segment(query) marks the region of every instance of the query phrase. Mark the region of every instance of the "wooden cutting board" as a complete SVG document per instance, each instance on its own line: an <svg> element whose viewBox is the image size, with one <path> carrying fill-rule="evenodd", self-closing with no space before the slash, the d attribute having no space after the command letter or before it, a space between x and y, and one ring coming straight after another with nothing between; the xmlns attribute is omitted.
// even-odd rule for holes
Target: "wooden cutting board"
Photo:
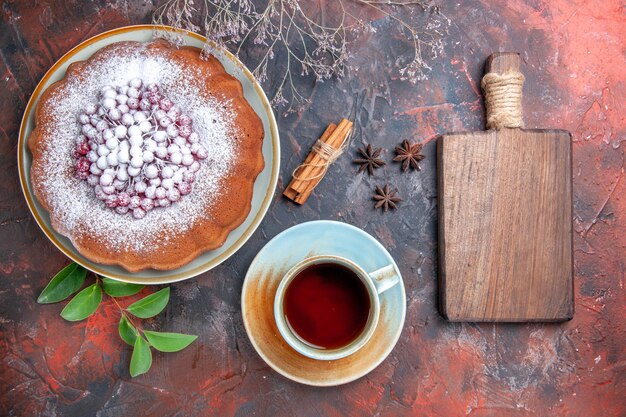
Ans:
<svg viewBox="0 0 626 417"><path fill-rule="evenodd" d="M444 135L438 142L439 250L439 282L440 312L450 321L521 322L528 321L565 321L573 317L572 184L571 134L566 131L501 127L499 129ZM515 53L497 53L487 60L486 73L504 74L510 71L519 71L519 55Z"/></svg>

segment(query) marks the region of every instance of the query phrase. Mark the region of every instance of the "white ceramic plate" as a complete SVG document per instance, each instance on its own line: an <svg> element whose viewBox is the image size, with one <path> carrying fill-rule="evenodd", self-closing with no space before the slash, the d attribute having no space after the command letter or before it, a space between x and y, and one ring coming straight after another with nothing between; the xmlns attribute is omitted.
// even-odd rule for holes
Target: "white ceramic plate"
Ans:
<svg viewBox="0 0 626 417"><path fill-rule="evenodd" d="M30 209L37 222L47 236L63 253L76 262L101 275L127 282L147 284L158 284L174 282L194 277L213 268L234 254L252 235L262 220L271 202L279 174L280 154L277 125L269 102L261 87L247 68L235 57L227 51L217 49L215 54L227 71L242 83L245 97L263 122L265 137L262 149L266 167L255 180L251 210L244 222L237 228L231 232L223 246L215 250L204 253L188 264L175 270L167 271L147 270L131 273L118 266L112 266L95 263L82 256L76 249L68 238L58 233L52 228L47 211L42 207L34 196L30 180L30 170L32 157L27 147L27 139L34 127L34 115L36 106L43 91L54 82L63 78L67 68L72 62L85 60L98 50L112 43L123 41L151 41L156 27L152 25L142 25L118 28L98 35L83 42L71 50L52 66L37 86L27 105L21 124L18 143L18 164L20 180L24 194ZM187 32L182 35L187 45L202 48L206 39L198 34ZM173 28L158 26L159 30L171 31Z"/></svg>

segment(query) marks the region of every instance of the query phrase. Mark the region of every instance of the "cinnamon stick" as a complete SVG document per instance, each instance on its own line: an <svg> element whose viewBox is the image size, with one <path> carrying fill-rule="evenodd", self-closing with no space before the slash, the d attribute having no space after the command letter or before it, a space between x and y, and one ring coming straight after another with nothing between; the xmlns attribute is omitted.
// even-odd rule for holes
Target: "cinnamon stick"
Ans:
<svg viewBox="0 0 626 417"><path fill-rule="evenodd" d="M327 167L327 161L313 149L308 155L303 164L297 168L294 177L283 193L287 197L299 204L303 204L308 198L314 189L320 182ZM343 145L348 137L353 125L353 123L344 118L338 125L330 124L318 140L335 149L340 149Z"/></svg>

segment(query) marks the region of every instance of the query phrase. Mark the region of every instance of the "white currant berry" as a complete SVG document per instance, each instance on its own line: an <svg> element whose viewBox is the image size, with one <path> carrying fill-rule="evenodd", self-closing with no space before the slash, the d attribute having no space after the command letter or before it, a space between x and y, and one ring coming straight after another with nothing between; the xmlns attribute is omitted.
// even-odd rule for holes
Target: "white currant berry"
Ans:
<svg viewBox="0 0 626 417"><path fill-rule="evenodd" d="M130 166L127 168L128 174L130 177L137 177L141 172L141 168L139 168L132 166Z"/></svg>
<svg viewBox="0 0 626 417"><path fill-rule="evenodd" d="M175 202L179 200L180 200L181 195L178 189L174 188L170 188L167 192L167 197L170 201Z"/></svg>
<svg viewBox="0 0 626 417"><path fill-rule="evenodd" d="M126 187L126 183L117 179L114 179L113 184L114 188L118 191L121 191L125 189Z"/></svg>
<svg viewBox="0 0 626 417"><path fill-rule="evenodd" d="M142 98L139 102L139 108L144 111L150 110L151 105L150 101L144 98Z"/></svg>
<svg viewBox="0 0 626 417"><path fill-rule="evenodd" d="M167 137L167 133L164 131L161 130L156 132L155 133L152 137L152 139L156 141L157 143L161 143L166 141L168 136Z"/></svg>
<svg viewBox="0 0 626 417"><path fill-rule="evenodd" d="M149 184L152 186L153 186L157 187L161 185L161 179L158 177L157 177L149 180Z"/></svg>
<svg viewBox="0 0 626 417"><path fill-rule="evenodd" d="M183 172L179 171L175 172L172 178L175 184L179 184L183 179Z"/></svg>
<svg viewBox="0 0 626 417"><path fill-rule="evenodd" d="M129 126L127 130L127 132L128 136L132 138L132 137L137 136L138 136L140 139L142 134L141 130L138 125L134 125ZM134 121L134 115L133 117L133 123ZM132 146L132 141L131 144Z"/></svg>
<svg viewBox="0 0 626 417"><path fill-rule="evenodd" d="M174 172L171 167L167 166L161 170L161 177L165 179L170 178L173 176Z"/></svg>
<svg viewBox="0 0 626 417"><path fill-rule="evenodd" d="M90 123L90 119L88 115L83 113L80 113L78 117L79 123L83 125L88 124Z"/></svg>
<svg viewBox="0 0 626 417"><path fill-rule="evenodd" d="M98 155L103 156L107 156L110 152L110 151L106 145L102 144L100 144L97 149L97 151Z"/></svg>
<svg viewBox="0 0 626 417"><path fill-rule="evenodd" d="M165 116L165 117L158 119L158 121L159 125L163 128L167 128L171 123L171 120L168 118L170 117Z"/></svg>
<svg viewBox="0 0 626 417"><path fill-rule="evenodd" d="M115 129L115 136L120 139L124 138L126 136L127 132L127 127L123 125L117 125Z"/></svg>
<svg viewBox="0 0 626 417"><path fill-rule="evenodd" d="M195 175L193 172L189 171L183 173L183 181L188 183L190 184L194 182L195 180Z"/></svg>
<svg viewBox="0 0 626 417"><path fill-rule="evenodd" d="M157 143L154 140L150 139L146 139L144 142L144 150L152 152L154 152L157 147Z"/></svg>
<svg viewBox="0 0 626 417"><path fill-rule="evenodd" d="M122 116L122 112L119 109L115 108L113 109L111 109L108 113L109 118L113 121L118 121L120 120Z"/></svg>
<svg viewBox="0 0 626 417"><path fill-rule="evenodd" d="M105 120L99 120L96 124L96 129L98 132L102 132L110 125Z"/></svg>
<svg viewBox="0 0 626 417"><path fill-rule="evenodd" d="M130 162L131 167L137 168L141 168L143 166L144 162L142 158L138 157L133 157Z"/></svg>
<svg viewBox="0 0 626 417"><path fill-rule="evenodd" d="M155 195L157 199L161 199L166 197L166 190L164 187L160 186L156 188Z"/></svg>
<svg viewBox="0 0 626 417"><path fill-rule="evenodd" d="M138 193L143 193L145 192L147 188L147 184L143 181L138 181L136 182L135 183L135 191Z"/></svg>
<svg viewBox="0 0 626 417"><path fill-rule="evenodd" d="M98 168L101 170L103 170L107 168L108 166L107 159L106 161L106 156L100 156L97 161L96 163Z"/></svg>
<svg viewBox="0 0 626 417"><path fill-rule="evenodd" d="M129 144L134 148L135 147L139 147L140 149L143 145L144 140L143 139L141 135L142 134L134 135L130 136L129 140ZM134 127L138 127L136 126L131 126Z"/></svg>
<svg viewBox="0 0 626 417"><path fill-rule="evenodd" d="M196 156L200 159L206 159L208 156L208 151L202 146L201 146L196 153Z"/></svg>
<svg viewBox="0 0 626 417"><path fill-rule="evenodd" d="M130 158L129 151L126 149L120 149L117 156L118 157L118 161L119 163L128 164L130 160Z"/></svg>
<svg viewBox="0 0 626 417"><path fill-rule="evenodd" d="M174 182L171 177L166 179L163 179L161 183L161 186L166 189L171 189L173 186L174 188Z"/></svg>
<svg viewBox="0 0 626 417"><path fill-rule="evenodd" d="M87 183L91 186L94 187L99 184L99 177L95 175L91 174L93 175L89 175L87 179Z"/></svg>
<svg viewBox="0 0 626 417"><path fill-rule="evenodd" d="M90 167L90 173L94 175L99 175L103 172L102 171L97 165L97 163L92 163Z"/></svg>
<svg viewBox="0 0 626 417"><path fill-rule="evenodd" d="M130 178L129 177L127 170L127 168L124 164L124 166L119 166L117 171L116 174L116 178L121 181L126 181Z"/></svg>
<svg viewBox="0 0 626 417"><path fill-rule="evenodd" d="M91 150L86 154L86 158L92 163L97 161L99 156L96 151Z"/></svg>
<svg viewBox="0 0 626 417"><path fill-rule="evenodd" d="M103 173L100 177L100 185L105 186L111 185L113 181L113 178L107 173Z"/></svg>
<svg viewBox="0 0 626 417"><path fill-rule="evenodd" d="M179 190L181 195L186 195L190 193L191 191L191 186L189 183L185 182L181 182L181 183L177 185L178 190Z"/></svg>
<svg viewBox="0 0 626 417"><path fill-rule="evenodd" d="M157 166L153 164L150 164L145 167L144 174L147 177L145 178L149 178L149 179L157 177L159 172Z"/></svg>
<svg viewBox="0 0 626 417"><path fill-rule="evenodd" d="M147 163L154 161L154 156L153 152L146 150L145 152L144 150L142 157L144 162Z"/></svg>
<svg viewBox="0 0 626 417"><path fill-rule="evenodd" d="M139 89L131 86L130 87L127 92L127 96L130 98L138 98L140 94L140 93Z"/></svg>
<svg viewBox="0 0 626 417"><path fill-rule="evenodd" d="M103 191L107 194L112 194L116 192L115 188L113 185L110 185L106 186L102 186Z"/></svg>
<svg viewBox="0 0 626 417"><path fill-rule="evenodd" d="M189 168L191 172L196 172L200 169L200 165L198 161L194 161L190 166Z"/></svg>
<svg viewBox="0 0 626 417"><path fill-rule="evenodd" d="M118 165L118 161L117 154L115 153L109 153L107 156L107 161L108 165L114 167Z"/></svg>
<svg viewBox="0 0 626 417"><path fill-rule="evenodd" d="M186 126L191 125L192 121L190 117L188 115L184 114L180 114L176 119L178 124L182 126Z"/></svg>
<svg viewBox="0 0 626 417"><path fill-rule="evenodd" d="M139 123L139 127L142 133L146 133L150 132L153 128L153 127L150 121L146 120L143 121Z"/></svg>
<svg viewBox="0 0 626 417"><path fill-rule="evenodd" d="M192 144L200 142L199 141L199 136L197 132L193 132L187 137L187 141Z"/></svg>
<svg viewBox="0 0 626 417"><path fill-rule="evenodd" d="M172 142L181 148L184 146L187 146L187 142L186 139L180 136L174 137Z"/></svg>
<svg viewBox="0 0 626 417"><path fill-rule="evenodd" d="M169 124L171 125L167 126L166 131L167 135L171 138L175 138L178 136L179 130L174 124Z"/></svg>
<svg viewBox="0 0 626 417"><path fill-rule="evenodd" d="M117 107L117 103L115 99L113 98L104 98L102 101L102 107L110 111L116 108Z"/></svg>
<svg viewBox="0 0 626 417"><path fill-rule="evenodd" d="M163 207L167 207L172 203L166 198L161 198L163 199L159 199L158 202L159 206Z"/></svg>
<svg viewBox="0 0 626 417"><path fill-rule="evenodd" d="M128 113L124 113L121 120L124 126L129 126L133 125L134 121L134 116Z"/></svg>
<svg viewBox="0 0 626 417"><path fill-rule="evenodd" d="M141 88L143 84L143 81L139 78L134 78L130 80L129 80L128 84L129 86L134 88L137 89Z"/></svg>
<svg viewBox="0 0 626 417"><path fill-rule="evenodd" d="M133 217L136 219L141 219L145 217L146 213L142 208L134 208L132 214L133 212Z"/></svg>
<svg viewBox="0 0 626 417"><path fill-rule="evenodd" d="M162 159L167 157L168 154L167 149L168 148L162 147L157 147L154 152L157 157Z"/></svg>
<svg viewBox="0 0 626 417"><path fill-rule="evenodd" d="M102 96L105 99L115 99L115 98L117 95L116 91L109 86L108 86L103 89Z"/></svg>
<svg viewBox="0 0 626 417"><path fill-rule="evenodd" d="M179 165L182 163L182 157L183 159L182 153L178 152L174 152L170 157L170 161L174 164Z"/></svg>
<svg viewBox="0 0 626 417"><path fill-rule="evenodd" d="M190 166L194 162L194 158L193 155L189 154L186 154L182 156L182 164L186 166Z"/></svg>
<svg viewBox="0 0 626 417"><path fill-rule="evenodd" d="M85 113L89 115L91 115L95 113L97 109L96 105L92 103L89 103L85 106L84 111Z"/></svg>
<svg viewBox="0 0 626 417"><path fill-rule="evenodd" d="M129 97L126 103L126 104L129 108L131 113L135 110L139 108L139 101L137 98Z"/></svg>
<svg viewBox="0 0 626 417"><path fill-rule="evenodd" d="M143 156L143 152L141 147L135 145L130 148L130 154L132 158L140 158Z"/></svg>
<svg viewBox="0 0 626 417"><path fill-rule="evenodd" d="M142 209L143 209L147 212L153 209L154 207L154 202L152 199L148 198L143 198L141 201L140 205Z"/></svg>
<svg viewBox="0 0 626 417"><path fill-rule="evenodd" d="M102 132L102 136L103 140L107 141L110 139L111 139L115 138L115 134L113 130L109 128L107 128ZM117 141L116 142L117 144Z"/></svg>
<svg viewBox="0 0 626 417"><path fill-rule="evenodd" d="M118 148L119 141L114 137L111 137L105 140L107 141L105 142L106 146L109 150L114 150ZM110 132L112 131L108 130L106 131Z"/></svg>
<svg viewBox="0 0 626 417"><path fill-rule="evenodd" d="M142 200L141 197L137 196L132 196L130 199L128 206L132 209L136 208L140 206Z"/></svg>
<svg viewBox="0 0 626 417"><path fill-rule="evenodd" d="M144 193L145 196L150 199L155 199L156 195L156 186L151 186L147 187Z"/></svg>
<svg viewBox="0 0 626 417"><path fill-rule="evenodd" d="M170 144L167 148L168 154L172 154L177 153L180 151L180 147L177 145L173 143L174 144Z"/></svg>
<svg viewBox="0 0 626 417"><path fill-rule="evenodd" d="M129 212L129 207L123 206L118 206L115 208L115 212L121 215L123 215Z"/></svg>
<svg viewBox="0 0 626 417"><path fill-rule="evenodd" d="M133 116L136 123L138 124L144 121L147 121L147 115L142 111L137 111Z"/></svg>

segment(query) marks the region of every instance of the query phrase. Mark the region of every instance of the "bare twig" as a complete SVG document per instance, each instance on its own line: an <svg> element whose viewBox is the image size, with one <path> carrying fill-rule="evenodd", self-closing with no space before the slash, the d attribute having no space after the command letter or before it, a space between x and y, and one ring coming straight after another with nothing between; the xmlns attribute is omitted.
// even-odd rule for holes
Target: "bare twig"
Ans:
<svg viewBox="0 0 626 417"><path fill-rule="evenodd" d="M250 0L164 0L154 14L153 22L158 25L167 25L204 34L211 41L230 50L240 58L244 46L247 52L246 62L258 80L264 83L268 81L268 65L276 56L281 56L280 66L285 69L275 82L272 103L277 106L287 106L288 112L307 100L294 84L294 75L312 75L318 82L334 77L342 77L348 69L348 45L365 32L375 32L375 28L360 15L367 10L393 21L395 28L407 37L413 49L412 58L400 57L396 61L400 78L414 83L425 78L430 68L427 60L435 57L443 50L443 40L450 22L430 0L340 0L328 2L324 7L315 2L294 0L268 0L263 7L258 7ZM415 27L406 16L416 8L422 14L427 14L427 24L423 27ZM175 43L182 40L179 34L166 33ZM409 12L398 13L398 8L407 8ZM208 43L205 49L211 51Z"/></svg>

